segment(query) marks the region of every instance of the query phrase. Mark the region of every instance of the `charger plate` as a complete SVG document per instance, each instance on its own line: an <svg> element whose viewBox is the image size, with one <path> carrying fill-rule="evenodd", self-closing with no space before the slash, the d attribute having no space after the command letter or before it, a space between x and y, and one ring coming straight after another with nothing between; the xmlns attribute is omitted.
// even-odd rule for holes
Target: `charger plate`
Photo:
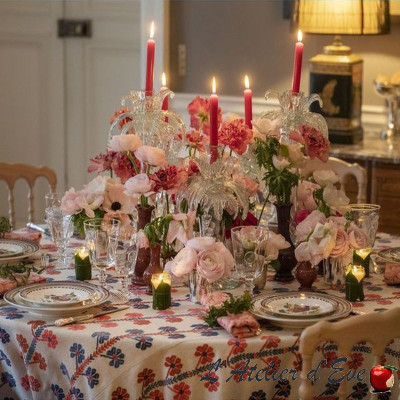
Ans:
<svg viewBox="0 0 400 400"><path fill-rule="evenodd" d="M253 308L250 312L258 319L264 319L275 325L290 329L295 329L304 328L322 320L331 321L344 318L348 316L352 310L352 306L350 302L345 299L330 295L322 294L318 294L337 302L337 309L332 313L327 315L316 317L306 317L294 319L286 316L280 317L268 314L262 304L263 301L267 298L274 297L274 295L267 295L263 294L253 298ZM286 292L287 294L291 292Z"/></svg>

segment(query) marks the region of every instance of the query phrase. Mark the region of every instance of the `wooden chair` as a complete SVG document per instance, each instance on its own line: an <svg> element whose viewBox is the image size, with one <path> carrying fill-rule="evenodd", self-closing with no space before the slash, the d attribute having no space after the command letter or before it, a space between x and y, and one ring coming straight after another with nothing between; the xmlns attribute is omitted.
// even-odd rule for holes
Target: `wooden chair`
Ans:
<svg viewBox="0 0 400 400"><path fill-rule="evenodd" d="M380 313L367 314L349 318L338 322L331 322L321 321L305 329L302 333L300 339L300 351L302 358L301 384L299 390L299 400L313 400L313 384L307 380L307 373L313 368L312 363L312 359L318 345L326 341L330 341L335 342L338 346L338 357L347 357L349 360L354 345L364 341L371 345L374 358L374 364L370 366L381 365L380 356L385 354L385 349L392 340L400 337L400 308L396 308ZM340 385L337 395L339 400L346 400L346 379L344 379ZM400 397L395 397L398 385L396 377L392 392L393 399L397 399ZM347 374L348 368L346 363L339 365L345 369L340 375ZM366 367L366 382L369 386L369 371ZM376 394L371 397L376 400Z"/></svg>
<svg viewBox="0 0 400 400"><path fill-rule="evenodd" d="M344 191L344 186L345 180L347 176L354 176L357 182L358 191L357 194L357 203L366 203L367 175L366 169L356 163L351 164L344 161L340 159L334 157L330 157L327 163L324 163L318 159L314 159L308 162L307 166L301 170L301 176L306 177L312 175L313 171L318 170L332 170L340 177L340 181L341 187Z"/></svg>
<svg viewBox="0 0 400 400"><path fill-rule="evenodd" d="M29 203L28 212L28 216L29 222L34 222L34 193L33 189L36 181L39 177L44 177L48 182L51 193L55 193L57 184L57 177L55 171L45 166L38 166L40 167L19 163L12 164L4 163L0 163L0 179L6 182L9 192L8 200L9 204L9 220L13 228L15 225L15 219L14 190L15 182L19 179L23 179L27 181L29 187L28 198Z"/></svg>

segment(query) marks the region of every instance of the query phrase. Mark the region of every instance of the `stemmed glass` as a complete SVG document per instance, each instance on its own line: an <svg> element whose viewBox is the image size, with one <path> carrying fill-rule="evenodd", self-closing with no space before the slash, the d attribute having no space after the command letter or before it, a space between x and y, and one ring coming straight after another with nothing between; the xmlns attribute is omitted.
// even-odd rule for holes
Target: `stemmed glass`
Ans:
<svg viewBox="0 0 400 400"><path fill-rule="evenodd" d="M105 270L107 267L115 265L115 257L114 255L117 247L121 224L119 220L113 219L107 221L99 218L95 218L84 221L84 226L86 246L88 250L91 264L99 270L99 282L102 287L106 287L105 274Z"/></svg>
<svg viewBox="0 0 400 400"><path fill-rule="evenodd" d="M261 272L266 259L266 245L268 238L268 230L264 228L255 226L241 226L231 229L233 253L236 263L236 268L239 275L245 279L245 283L248 288L253 288L253 281L257 273Z"/></svg>
<svg viewBox="0 0 400 400"><path fill-rule="evenodd" d="M51 211L53 207L60 207L61 205L61 198L59 194L57 193L47 193L45 196L45 222L50 232L51 237L53 242L55 242L55 239L52 232L49 221L48 220L48 216Z"/></svg>
<svg viewBox="0 0 400 400"><path fill-rule="evenodd" d="M54 206L46 208L46 219L53 239L57 246L58 250L58 262L61 266L65 266L67 259L67 255L66 250L68 246L69 241L73 233L74 228L72 219L72 215L63 215L60 207Z"/></svg>

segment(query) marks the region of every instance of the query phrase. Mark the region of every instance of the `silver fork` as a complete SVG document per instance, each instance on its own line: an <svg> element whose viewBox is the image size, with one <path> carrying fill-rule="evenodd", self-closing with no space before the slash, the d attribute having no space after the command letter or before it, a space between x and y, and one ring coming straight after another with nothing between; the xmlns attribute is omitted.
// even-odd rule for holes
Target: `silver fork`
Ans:
<svg viewBox="0 0 400 400"><path fill-rule="evenodd" d="M111 300L114 305L124 304L128 302L129 300L124 294L119 291L118 290L109 288L108 290L110 291L112 297ZM118 302L114 302L115 299Z"/></svg>
<svg viewBox="0 0 400 400"><path fill-rule="evenodd" d="M49 264L49 259L47 254L46 253L42 253L41 256L41 264L42 268L47 268Z"/></svg>

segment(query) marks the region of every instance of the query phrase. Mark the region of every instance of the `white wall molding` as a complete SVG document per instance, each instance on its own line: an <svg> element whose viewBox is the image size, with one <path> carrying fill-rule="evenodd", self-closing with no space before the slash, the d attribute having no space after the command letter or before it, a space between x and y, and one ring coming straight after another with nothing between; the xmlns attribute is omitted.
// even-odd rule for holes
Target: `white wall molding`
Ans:
<svg viewBox="0 0 400 400"><path fill-rule="evenodd" d="M364 105L362 108L362 120L364 129L380 129L385 126L387 118L387 111L384 106ZM227 112L232 112L243 116L244 110L243 101L243 97L239 96L219 96L219 104L224 113ZM171 105L176 112L181 115L185 122L188 123L189 119L187 111L187 105L197 96L196 94L180 93L176 93L174 98L171 102ZM253 115L257 117L261 112L276 109L279 105L278 99L272 98L267 101L261 97L253 97ZM206 97L210 95L201 94L202 97Z"/></svg>

